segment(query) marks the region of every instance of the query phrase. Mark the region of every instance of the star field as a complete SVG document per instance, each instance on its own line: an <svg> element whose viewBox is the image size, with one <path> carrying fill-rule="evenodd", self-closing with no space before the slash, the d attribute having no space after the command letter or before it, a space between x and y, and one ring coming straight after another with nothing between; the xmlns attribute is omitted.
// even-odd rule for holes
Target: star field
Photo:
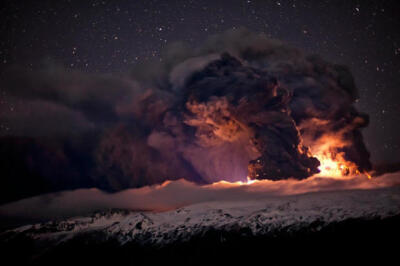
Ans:
<svg viewBox="0 0 400 266"><path fill-rule="evenodd" d="M118 73L129 71L140 62L152 60L163 60L162 50L169 44L179 41L195 46L210 35L220 33L228 29L244 27L256 32L264 32L270 37L282 40L309 53L318 54L329 61L346 65L351 69L360 92L360 98L356 107L370 115L370 126L364 130L364 137L374 162L389 161L397 161L400 156L400 51L400 5L395 1L258 1L254 0L210 1L105 1L5 1L0 12L0 66L1 72L14 65L22 65L29 69L35 69L47 62L62 64L68 68L87 72ZM1 104L13 110L13 104L2 100ZM7 130L8 125L0 125L0 130Z"/></svg>

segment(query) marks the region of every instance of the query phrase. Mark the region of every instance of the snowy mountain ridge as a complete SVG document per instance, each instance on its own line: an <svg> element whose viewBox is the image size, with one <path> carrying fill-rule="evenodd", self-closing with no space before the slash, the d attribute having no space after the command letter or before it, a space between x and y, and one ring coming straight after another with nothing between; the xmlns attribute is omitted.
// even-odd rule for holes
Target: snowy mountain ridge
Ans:
<svg viewBox="0 0 400 266"><path fill-rule="evenodd" d="M83 234L90 234L98 232L105 236L105 240L117 240L120 245L132 242L148 245L161 246L172 243L189 241L193 236L200 235L211 229L222 231L234 231L252 235L265 235L283 231L289 232L307 228L318 231L330 223L359 218L366 219L378 218L382 219L400 214L400 187L382 189L322 192L288 196L272 197L265 197L255 201L243 201L210 202L192 205L164 212L139 212L120 210L114 210L97 212L89 216L71 218L60 221L56 221L24 226L2 233L1 238L6 240L19 235L23 235L36 241L43 241L58 244L68 241Z"/></svg>

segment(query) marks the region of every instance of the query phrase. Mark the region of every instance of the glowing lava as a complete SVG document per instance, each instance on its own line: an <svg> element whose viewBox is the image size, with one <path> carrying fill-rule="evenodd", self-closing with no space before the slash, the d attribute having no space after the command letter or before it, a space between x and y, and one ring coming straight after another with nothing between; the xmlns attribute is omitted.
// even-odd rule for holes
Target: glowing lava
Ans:
<svg viewBox="0 0 400 266"><path fill-rule="evenodd" d="M331 156L323 154L321 155L314 155L320 162L320 166L317 168L321 171L320 172L317 176L336 177L340 177L345 176L350 174L351 170L351 166L347 165L348 162L335 160L331 158Z"/></svg>
<svg viewBox="0 0 400 266"><path fill-rule="evenodd" d="M243 185L251 185L258 182L262 182L261 181L256 179L252 180L248 175L246 179L246 181L238 181L234 182L223 180L216 182L212 183L211 186L222 187L240 186Z"/></svg>
<svg viewBox="0 0 400 266"><path fill-rule="evenodd" d="M354 162L349 161L345 159L345 154L339 150L341 150L351 144L346 141L339 136L342 134L336 134L332 135L326 135L315 141L306 138L305 142L310 149L310 156L316 157L320 163L319 169L320 173L313 176L324 177L342 178L348 176L354 176L362 174L366 176L371 180L371 176L366 172L360 173L359 168Z"/></svg>
<svg viewBox="0 0 400 266"><path fill-rule="evenodd" d="M351 162L344 160L340 154L333 155L328 153L313 155L320 161L320 165L318 168L321 172L314 176L340 178L345 176L354 175L359 175L361 174L358 169L357 165ZM367 172L363 172L364 175L371 179L371 175Z"/></svg>

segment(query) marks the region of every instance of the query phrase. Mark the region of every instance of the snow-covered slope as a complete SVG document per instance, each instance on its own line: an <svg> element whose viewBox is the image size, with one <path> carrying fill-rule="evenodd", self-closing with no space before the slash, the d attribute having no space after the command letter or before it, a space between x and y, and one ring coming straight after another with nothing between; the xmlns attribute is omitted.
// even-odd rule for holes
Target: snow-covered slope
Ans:
<svg viewBox="0 0 400 266"><path fill-rule="evenodd" d="M161 246L177 242L189 241L191 237L200 235L208 230L237 231L246 228L249 235L265 235L283 230L294 231L314 225L313 230L319 230L333 222L339 222L354 218L370 219L375 218L385 218L400 214L400 187L375 190L363 190L314 193L282 197L264 197L256 201L240 202L235 201L225 202L210 202L189 206L174 210L156 213L148 212L133 212L117 210L98 212L86 217L77 217L64 220L24 226L2 233L0 241L7 241L21 235L37 242L41 241L55 245L68 241L83 234L102 232L103 238L116 240L121 245L131 242L147 245Z"/></svg>

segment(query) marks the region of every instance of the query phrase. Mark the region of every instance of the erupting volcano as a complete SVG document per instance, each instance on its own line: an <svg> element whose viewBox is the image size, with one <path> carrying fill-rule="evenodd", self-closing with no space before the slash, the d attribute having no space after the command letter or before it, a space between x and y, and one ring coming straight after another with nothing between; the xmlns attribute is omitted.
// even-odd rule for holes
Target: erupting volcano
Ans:
<svg viewBox="0 0 400 266"><path fill-rule="evenodd" d="M400 1L327 0L323 1L276 1L254 0L227 1L203 0L134 1L102 0L21 1L5 0L0 11L0 167L0 249L3 261L18 265L219 265L389 265L398 260L395 242L400 239L400 114L400 71Z"/></svg>

